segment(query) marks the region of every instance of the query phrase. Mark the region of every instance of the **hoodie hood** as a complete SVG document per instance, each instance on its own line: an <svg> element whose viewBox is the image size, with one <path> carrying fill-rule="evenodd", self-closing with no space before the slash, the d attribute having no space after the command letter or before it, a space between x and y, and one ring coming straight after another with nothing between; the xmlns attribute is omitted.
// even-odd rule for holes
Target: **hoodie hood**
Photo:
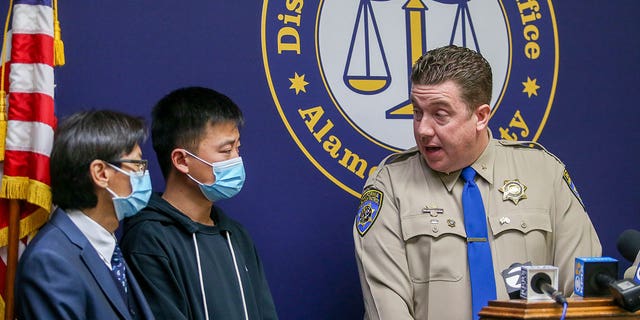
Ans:
<svg viewBox="0 0 640 320"><path fill-rule="evenodd" d="M124 227L124 233L138 224L147 221L155 221L169 225L174 225L185 232L191 234L213 228L217 228L221 231L233 232L235 229L232 222L223 212L220 208L213 204L210 215L216 225L213 227L203 225L192 220L162 198L160 193L154 193L151 197L146 207L137 214L132 217L125 220Z"/></svg>

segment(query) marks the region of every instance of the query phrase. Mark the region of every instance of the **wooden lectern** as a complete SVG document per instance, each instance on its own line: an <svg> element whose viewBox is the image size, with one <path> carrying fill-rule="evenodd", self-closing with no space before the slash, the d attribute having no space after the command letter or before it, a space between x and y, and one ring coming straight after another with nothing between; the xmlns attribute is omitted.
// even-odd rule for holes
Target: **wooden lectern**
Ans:
<svg viewBox="0 0 640 320"><path fill-rule="evenodd" d="M492 301L479 312L480 320L528 319L532 320L545 319L560 319L562 312L562 306L551 300L537 301L515 300ZM568 299L568 307L566 315L566 319L587 319L591 320L600 319L612 319L621 320L631 319L640 320L640 310L634 313L621 308L616 304L612 297L597 297L591 298L573 297Z"/></svg>

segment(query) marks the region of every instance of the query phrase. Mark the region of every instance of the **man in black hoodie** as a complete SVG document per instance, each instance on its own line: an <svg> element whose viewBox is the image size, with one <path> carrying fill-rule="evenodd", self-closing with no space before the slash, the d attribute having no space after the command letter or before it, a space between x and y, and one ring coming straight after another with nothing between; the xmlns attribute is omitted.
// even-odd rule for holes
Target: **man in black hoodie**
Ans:
<svg viewBox="0 0 640 320"><path fill-rule="evenodd" d="M166 184L165 193L153 195L147 207L134 217L126 221L122 243L122 249L156 317L166 319L277 319L275 308L257 251L247 231L237 222L229 218L213 203L232 197L240 191L245 177L242 159L239 155L240 138L239 130L244 120L240 109L226 96L210 89L197 87L189 87L173 91L159 101L152 111L152 141Z"/></svg>

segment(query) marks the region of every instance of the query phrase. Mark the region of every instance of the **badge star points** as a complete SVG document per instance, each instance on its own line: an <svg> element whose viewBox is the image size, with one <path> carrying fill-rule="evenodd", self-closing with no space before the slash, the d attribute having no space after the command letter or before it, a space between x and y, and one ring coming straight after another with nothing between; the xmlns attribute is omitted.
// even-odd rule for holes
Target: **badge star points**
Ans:
<svg viewBox="0 0 640 320"><path fill-rule="evenodd" d="M306 88L305 88L309 83L304 79L306 75L298 75L296 71L293 78L289 78L290 83L291 81L291 87L290 85L289 89L294 89L297 96L301 91L306 93Z"/></svg>
<svg viewBox="0 0 640 320"><path fill-rule="evenodd" d="M528 188L517 179L513 180L505 180L503 186L498 189L499 191L503 193L503 201L511 200L516 206L522 199L527 199L525 192Z"/></svg>
<svg viewBox="0 0 640 320"><path fill-rule="evenodd" d="M522 92L527 93L529 99L533 95L537 96L538 95L537 90L541 88L537 84L537 79L532 79L529 77L527 77L527 81L522 83L524 87L524 88Z"/></svg>

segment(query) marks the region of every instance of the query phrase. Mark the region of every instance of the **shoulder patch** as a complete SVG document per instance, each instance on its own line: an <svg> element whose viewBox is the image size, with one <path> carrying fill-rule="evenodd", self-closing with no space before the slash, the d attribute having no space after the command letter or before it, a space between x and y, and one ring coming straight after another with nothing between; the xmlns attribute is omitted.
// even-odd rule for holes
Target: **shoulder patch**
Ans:
<svg viewBox="0 0 640 320"><path fill-rule="evenodd" d="M355 224L359 234L362 238L371 227L379 215L383 201L383 193L375 188L371 188L364 191L361 197Z"/></svg>
<svg viewBox="0 0 640 320"><path fill-rule="evenodd" d="M568 171L565 169L563 173L563 178L572 192L576 197L579 202L585 210L586 211L585 205L584 204L579 194L575 185L569 175Z"/></svg>

